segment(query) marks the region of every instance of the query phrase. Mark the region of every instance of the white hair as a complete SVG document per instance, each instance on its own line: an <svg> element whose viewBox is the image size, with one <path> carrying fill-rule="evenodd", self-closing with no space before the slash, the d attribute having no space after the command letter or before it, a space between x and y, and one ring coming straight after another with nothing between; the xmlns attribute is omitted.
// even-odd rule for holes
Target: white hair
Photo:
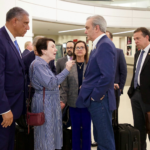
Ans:
<svg viewBox="0 0 150 150"><path fill-rule="evenodd" d="M87 20L92 19L92 24L94 28L96 25L99 25L99 27L102 33L103 31L105 34L107 26L106 20L101 16L99 15L93 15L95 16L91 16L87 18Z"/></svg>

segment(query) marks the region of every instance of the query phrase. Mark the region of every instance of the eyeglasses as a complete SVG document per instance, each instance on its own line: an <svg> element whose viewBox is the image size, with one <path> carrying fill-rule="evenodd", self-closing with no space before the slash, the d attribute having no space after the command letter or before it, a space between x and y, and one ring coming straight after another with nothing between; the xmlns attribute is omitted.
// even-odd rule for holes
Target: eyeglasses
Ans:
<svg viewBox="0 0 150 150"><path fill-rule="evenodd" d="M82 50L86 47L80 46L82 47L76 47L76 50L80 50L81 49Z"/></svg>
<svg viewBox="0 0 150 150"><path fill-rule="evenodd" d="M73 47L66 47L66 49L73 49Z"/></svg>

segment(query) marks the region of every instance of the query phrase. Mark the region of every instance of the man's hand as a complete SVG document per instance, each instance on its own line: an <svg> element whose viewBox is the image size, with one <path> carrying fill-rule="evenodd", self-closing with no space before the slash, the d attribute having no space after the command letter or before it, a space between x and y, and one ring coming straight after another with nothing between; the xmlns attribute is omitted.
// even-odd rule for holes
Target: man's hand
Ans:
<svg viewBox="0 0 150 150"><path fill-rule="evenodd" d="M114 88L115 90L119 89L119 85L118 84L114 84Z"/></svg>
<svg viewBox="0 0 150 150"><path fill-rule="evenodd" d="M65 107L65 102L64 104L61 100L60 102L61 110Z"/></svg>
<svg viewBox="0 0 150 150"><path fill-rule="evenodd" d="M13 115L11 111L8 112L4 114L2 114L3 122L1 123L2 127L7 128L9 125L10 127L13 121Z"/></svg>

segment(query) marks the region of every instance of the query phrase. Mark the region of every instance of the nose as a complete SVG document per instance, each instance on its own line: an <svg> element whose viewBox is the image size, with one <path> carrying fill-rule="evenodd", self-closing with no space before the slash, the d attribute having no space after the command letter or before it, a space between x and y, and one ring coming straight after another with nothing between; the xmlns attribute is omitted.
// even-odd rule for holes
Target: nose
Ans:
<svg viewBox="0 0 150 150"><path fill-rule="evenodd" d="M27 26L27 30L31 29L30 28L28 24Z"/></svg>
<svg viewBox="0 0 150 150"><path fill-rule="evenodd" d="M56 53L58 51L56 47L55 49Z"/></svg>
<svg viewBox="0 0 150 150"><path fill-rule="evenodd" d="M87 30L85 30L84 33L87 34Z"/></svg>

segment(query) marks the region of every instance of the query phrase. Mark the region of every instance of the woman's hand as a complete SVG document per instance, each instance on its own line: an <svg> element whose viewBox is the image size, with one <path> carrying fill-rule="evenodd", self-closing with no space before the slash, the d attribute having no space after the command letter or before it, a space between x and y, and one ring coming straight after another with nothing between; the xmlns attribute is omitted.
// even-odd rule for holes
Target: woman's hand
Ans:
<svg viewBox="0 0 150 150"><path fill-rule="evenodd" d="M61 100L60 102L61 110L65 107L65 102L64 104Z"/></svg>
<svg viewBox="0 0 150 150"><path fill-rule="evenodd" d="M70 71L72 67L75 63L75 61L73 60L69 60L71 61L67 61L66 64L66 68L69 72Z"/></svg>

